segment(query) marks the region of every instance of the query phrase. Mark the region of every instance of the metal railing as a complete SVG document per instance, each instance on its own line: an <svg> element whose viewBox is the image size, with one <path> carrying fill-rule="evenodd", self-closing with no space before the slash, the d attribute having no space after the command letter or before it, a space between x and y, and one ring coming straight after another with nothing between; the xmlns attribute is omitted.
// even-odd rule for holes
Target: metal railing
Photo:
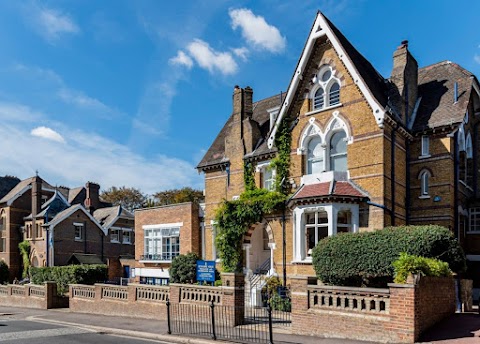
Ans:
<svg viewBox="0 0 480 344"><path fill-rule="evenodd" d="M174 258L180 254L178 253L166 253L162 254L148 254L142 255L140 256L140 260L149 261L170 261Z"/></svg>
<svg viewBox="0 0 480 344"><path fill-rule="evenodd" d="M225 306L217 305L212 301L210 305L188 304L173 304L167 301L167 315L168 333L210 338L215 340L219 339L228 341L250 343L273 343L273 326L272 311L270 307L257 309L253 308L242 308L231 306ZM240 311L242 316L238 317ZM240 324L237 323L240 318Z"/></svg>

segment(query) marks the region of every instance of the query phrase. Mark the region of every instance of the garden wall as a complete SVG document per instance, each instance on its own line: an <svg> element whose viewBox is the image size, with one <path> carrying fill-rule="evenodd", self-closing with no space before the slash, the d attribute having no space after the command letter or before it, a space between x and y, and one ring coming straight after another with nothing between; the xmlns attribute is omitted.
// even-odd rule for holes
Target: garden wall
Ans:
<svg viewBox="0 0 480 344"><path fill-rule="evenodd" d="M59 308L68 307L68 298L57 295L57 287L55 282L45 282L44 285L32 285L34 284L22 285L13 284L5 285L0 285L0 306L7 306L31 308L44 309Z"/></svg>

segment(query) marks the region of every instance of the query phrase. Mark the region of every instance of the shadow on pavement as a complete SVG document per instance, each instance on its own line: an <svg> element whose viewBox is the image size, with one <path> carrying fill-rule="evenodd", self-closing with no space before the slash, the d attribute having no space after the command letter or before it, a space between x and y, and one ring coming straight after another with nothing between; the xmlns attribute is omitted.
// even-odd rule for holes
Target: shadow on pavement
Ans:
<svg viewBox="0 0 480 344"><path fill-rule="evenodd" d="M476 313L457 313L437 324L422 335L420 342L426 342L439 341L453 339L480 337L480 315Z"/></svg>

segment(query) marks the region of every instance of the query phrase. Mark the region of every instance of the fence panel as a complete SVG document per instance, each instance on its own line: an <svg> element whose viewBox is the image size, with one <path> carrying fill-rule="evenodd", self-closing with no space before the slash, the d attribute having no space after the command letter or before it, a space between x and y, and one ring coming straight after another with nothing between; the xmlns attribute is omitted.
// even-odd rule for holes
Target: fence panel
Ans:
<svg viewBox="0 0 480 344"><path fill-rule="evenodd" d="M236 308L232 306L192 304L169 304L168 311L170 315L171 333L201 337L205 337L211 339L217 339L245 343L270 343L269 324L268 310L265 308L246 308L245 313L244 324L233 327Z"/></svg>

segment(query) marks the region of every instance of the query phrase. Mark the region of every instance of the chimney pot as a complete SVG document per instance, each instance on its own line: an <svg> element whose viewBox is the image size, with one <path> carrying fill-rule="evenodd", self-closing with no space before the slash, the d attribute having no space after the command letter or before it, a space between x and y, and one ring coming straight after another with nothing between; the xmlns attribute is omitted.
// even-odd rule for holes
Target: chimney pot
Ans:
<svg viewBox="0 0 480 344"><path fill-rule="evenodd" d="M404 40L402 41L401 42L401 47L409 48L408 47L409 42L408 40Z"/></svg>

